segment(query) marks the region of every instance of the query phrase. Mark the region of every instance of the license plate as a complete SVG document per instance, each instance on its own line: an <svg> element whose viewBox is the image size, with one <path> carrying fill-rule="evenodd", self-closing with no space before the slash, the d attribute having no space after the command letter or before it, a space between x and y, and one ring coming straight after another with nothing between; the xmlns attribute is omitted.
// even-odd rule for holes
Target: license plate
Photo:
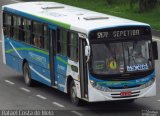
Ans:
<svg viewBox="0 0 160 116"><path fill-rule="evenodd" d="M131 92L121 92L120 95L123 96L129 96L133 93Z"/></svg>

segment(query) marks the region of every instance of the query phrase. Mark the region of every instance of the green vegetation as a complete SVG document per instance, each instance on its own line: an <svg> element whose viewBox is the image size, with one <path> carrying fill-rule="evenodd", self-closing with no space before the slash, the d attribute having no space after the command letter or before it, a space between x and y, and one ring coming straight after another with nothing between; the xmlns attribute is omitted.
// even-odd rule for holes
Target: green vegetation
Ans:
<svg viewBox="0 0 160 116"><path fill-rule="evenodd" d="M158 0L106 0L107 4L112 5L114 4L115 5L125 4L130 6L131 9L134 9L134 6L136 6L136 11L138 9L139 12L145 12L150 10L153 9L158 6L158 4L160 1Z"/></svg>
<svg viewBox="0 0 160 116"><path fill-rule="evenodd" d="M148 3L142 3L148 0L49 0L50 1L58 2L66 4L83 8L99 12L112 15L121 17L138 21L143 22L150 24L152 28L159 30L160 30L160 0L149 0L147 1L152 1L152 3L148 2ZM158 1L156 2L154 4L154 1ZM142 8L141 8L142 6L144 7ZM141 1L141 3L139 2ZM144 6L143 5L144 4Z"/></svg>

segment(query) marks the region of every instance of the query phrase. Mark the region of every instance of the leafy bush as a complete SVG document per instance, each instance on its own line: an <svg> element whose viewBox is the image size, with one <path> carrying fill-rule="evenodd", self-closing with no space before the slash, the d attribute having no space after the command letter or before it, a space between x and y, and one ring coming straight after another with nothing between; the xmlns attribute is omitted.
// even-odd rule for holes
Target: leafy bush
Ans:
<svg viewBox="0 0 160 116"><path fill-rule="evenodd" d="M152 9L155 8L158 2L158 0L139 0L139 10L142 12L144 12Z"/></svg>
<svg viewBox="0 0 160 116"><path fill-rule="evenodd" d="M106 3L109 5L127 5L133 10L141 12L145 12L153 9L159 4L160 4L160 0L106 0Z"/></svg>

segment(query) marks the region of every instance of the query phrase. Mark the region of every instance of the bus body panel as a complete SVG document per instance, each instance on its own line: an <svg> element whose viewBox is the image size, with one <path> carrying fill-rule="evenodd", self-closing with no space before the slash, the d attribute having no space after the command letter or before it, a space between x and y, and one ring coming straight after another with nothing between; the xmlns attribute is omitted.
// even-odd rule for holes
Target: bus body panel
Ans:
<svg viewBox="0 0 160 116"><path fill-rule="evenodd" d="M56 61L55 59L55 64L54 64L56 69L55 70L55 78L57 85L58 89L61 91L62 91L66 93L68 92L67 89L67 87L70 85L67 85L67 81L69 77L72 77L75 83L77 91L77 95L78 93L77 97L81 98L80 88L79 75L79 63L71 60L68 58L61 55L56 55L55 57Z"/></svg>
<svg viewBox="0 0 160 116"><path fill-rule="evenodd" d="M66 79L67 79L67 75L66 77L67 72L68 58L63 56L58 55L56 56L55 57L55 65L54 63L55 67L54 65L55 69L55 80L57 84L58 89L64 92Z"/></svg>
<svg viewBox="0 0 160 116"><path fill-rule="evenodd" d="M11 40L7 37L6 39L5 37L5 52L6 60L6 64L14 69L19 72L22 73L22 67L21 69L22 65L21 66L22 63L22 58L18 51L15 49L19 47L15 47L17 44L15 41Z"/></svg>
<svg viewBox="0 0 160 116"><path fill-rule="evenodd" d="M25 59L29 64L29 65L31 72L32 79L33 79L49 86L52 86L51 83L49 67L49 53L38 49L34 47L19 41L8 38L5 38L5 43L6 47L5 49L6 59L7 65L14 69L18 72L23 73L23 60ZM79 76L79 67L78 69L79 63L73 61L68 59L67 57L61 55L57 55L53 58L55 59L54 67L56 68L55 73L55 80L57 85L57 89L63 92L67 92L67 80L69 76L73 77L73 78L76 82L77 84L75 85L79 86L77 92L78 92L78 96L80 99L80 86L79 81L76 81L77 80L79 79L78 74ZM70 68L74 65L74 69Z"/></svg>
<svg viewBox="0 0 160 116"><path fill-rule="evenodd" d="M67 72L66 76L67 76L68 79L69 76L72 77L75 83L77 91L77 97L80 98L81 98L81 88L80 84L79 69L79 62L72 61L71 59L68 59ZM66 93L67 91L67 86L70 86L68 85L67 85L67 78L65 83L66 84L65 89Z"/></svg>
<svg viewBox="0 0 160 116"><path fill-rule="evenodd" d="M47 85L51 86L51 84L49 74L50 74L48 70L49 58L48 53L44 51L38 49L28 45L24 43L19 42L8 38L6 38L5 41L5 47L6 59L7 65L8 65L14 69L16 69L18 72L23 73L23 62L24 58L29 64L29 66L31 70L31 74L33 79L43 83Z"/></svg>

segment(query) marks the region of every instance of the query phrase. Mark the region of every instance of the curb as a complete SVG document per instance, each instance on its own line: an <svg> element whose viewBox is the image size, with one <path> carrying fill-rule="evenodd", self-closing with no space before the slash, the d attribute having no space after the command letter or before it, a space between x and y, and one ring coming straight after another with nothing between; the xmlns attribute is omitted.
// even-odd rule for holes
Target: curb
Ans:
<svg viewBox="0 0 160 116"><path fill-rule="evenodd" d="M160 37L160 31L152 29L152 35L159 37Z"/></svg>

